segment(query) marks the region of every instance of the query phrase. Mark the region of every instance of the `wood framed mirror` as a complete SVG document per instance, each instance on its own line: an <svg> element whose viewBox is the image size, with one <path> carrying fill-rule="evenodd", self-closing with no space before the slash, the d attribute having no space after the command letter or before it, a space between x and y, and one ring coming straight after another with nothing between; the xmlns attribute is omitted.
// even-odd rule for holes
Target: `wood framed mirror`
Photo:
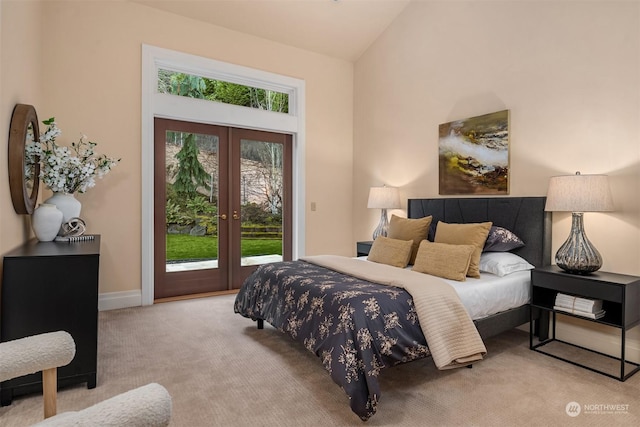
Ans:
<svg viewBox="0 0 640 427"><path fill-rule="evenodd" d="M10 126L8 150L8 167L10 191L14 209L19 214L31 214L35 207L39 186L39 177L40 167L39 162L30 163L25 152L26 144L38 140L40 135L36 110L32 105L22 104L16 104L13 112Z"/></svg>

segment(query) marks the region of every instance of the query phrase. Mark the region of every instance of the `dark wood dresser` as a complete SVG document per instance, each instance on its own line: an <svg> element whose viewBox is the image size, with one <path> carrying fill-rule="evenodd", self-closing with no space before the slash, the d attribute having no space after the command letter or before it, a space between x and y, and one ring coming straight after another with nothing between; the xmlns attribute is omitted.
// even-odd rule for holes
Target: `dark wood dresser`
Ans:
<svg viewBox="0 0 640 427"><path fill-rule="evenodd" d="M4 342L41 333L63 330L71 334L76 344L76 356L70 364L58 369L58 387L86 382L88 388L96 387L97 355L98 294L100 236L95 236L94 240L78 242L38 242L35 238L3 255L4 259L0 303L0 341ZM0 383L0 405L10 405L14 396L42 391L40 372Z"/></svg>

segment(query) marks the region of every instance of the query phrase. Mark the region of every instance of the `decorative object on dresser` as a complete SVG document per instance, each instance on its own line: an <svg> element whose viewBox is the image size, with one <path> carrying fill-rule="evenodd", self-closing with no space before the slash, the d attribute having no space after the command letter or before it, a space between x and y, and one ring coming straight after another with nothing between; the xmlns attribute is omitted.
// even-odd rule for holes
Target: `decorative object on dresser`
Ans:
<svg viewBox="0 0 640 427"><path fill-rule="evenodd" d="M84 235L86 229L86 225L85 221L78 217L72 217L71 219L61 225L62 229L62 235L59 237L76 237Z"/></svg>
<svg viewBox="0 0 640 427"><path fill-rule="evenodd" d="M488 114L451 122L439 125L439 195L505 195L509 193L509 109Z"/></svg>
<svg viewBox="0 0 640 427"><path fill-rule="evenodd" d="M585 233L583 221L583 212L605 212L614 210L614 208L607 175L583 175L577 171L575 175L557 176L550 178L545 211L555 211L572 212L572 224L570 233L567 239L558 250L555 257L556 264L568 273L579 274L587 274L599 270L602 265L602 258L600 254L588 239Z"/></svg>
<svg viewBox="0 0 640 427"><path fill-rule="evenodd" d="M387 209L398 209L401 207L398 189L394 187L387 187L386 185L382 187L371 187L370 189L367 207L381 209L381 216L379 224L373 233L373 241L379 236L387 236L388 224Z"/></svg>
<svg viewBox="0 0 640 427"><path fill-rule="evenodd" d="M61 242L38 242L35 238L4 254L0 303L0 343L52 331L61 330L67 331L74 339L76 346L76 355L72 362L58 370L58 386L86 383L88 388L96 388L97 358L98 297L100 237L96 235L93 240L73 243ZM42 391L42 380L40 374L32 374L0 382L0 405L5 406L11 404L13 396Z"/></svg>
<svg viewBox="0 0 640 427"><path fill-rule="evenodd" d="M44 242L48 242L54 240L58 233L62 224L63 218L63 213L53 204L43 203L36 208L32 215L32 227L35 235L38 240Z"/></svg>
<svg viewBox="0 0 640 427"><path fill-rule="evenodd" d="M46 199L44 203L50 204L56 206L63 214L62 224L66 223L72 219L80 216L82 206L80 201L71 193L55 192L52 196Z"/></svg>
<svg viewBox="0 0 640 427"><path fill-rule="evenodd" d="M55 140L62 134L53 117L43 122L47 127L37 140L28 141L25 148L27 165L39 165L39 178L54 194L44 202L56 205L63 214L62 224L68 223L72 218L80 217L81 203L75 197L75 193L83 193L95 185L96 178L101 178L108 173L120 160L95 153L96 143L89 140L82 134L78 142L72 142L70 147L58 145ZM64 230L60 228L59 235L63 235Z"/></svg>
<svg viewBox="0 0 640 427"><path fill-rule="evenodd" d="M533 335L533 327L530 327L530 349L569 363L576 365L623 382L640 370L640 364L627 360L626 351L626 335L629 330L640 325L640 277L599 271L588 275L570 274L553 265L538 267L531 271L531 312L542 310L543 317L548 317L545 313L552 312L551 335L534 344ZM620 345L619 356L614 356L596 351L558 338L556 331L556 314L582 319L583 322L592 322L618 329L620 333ZM583 311L572 313L564 310L565 300L572 306L581 307ZM575 361L582 353L590 355L589 365ZM604 314L591 316L589 312L601 312ZM588 360L582 357L577 360Z"/></svg>

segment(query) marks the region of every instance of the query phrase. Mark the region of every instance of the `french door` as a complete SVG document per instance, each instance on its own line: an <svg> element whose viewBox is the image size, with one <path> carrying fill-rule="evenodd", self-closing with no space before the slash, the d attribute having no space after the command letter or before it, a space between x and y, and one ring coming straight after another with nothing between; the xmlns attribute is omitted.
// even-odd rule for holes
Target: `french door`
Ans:
<svg viewBox="0 0 640 427"><path fill-rule="evenodd" d="M291 187L292 165L292 135L156 118L154 124L154 299L238 289L246 277L261 264L292 259L292 208Z"/></svg>

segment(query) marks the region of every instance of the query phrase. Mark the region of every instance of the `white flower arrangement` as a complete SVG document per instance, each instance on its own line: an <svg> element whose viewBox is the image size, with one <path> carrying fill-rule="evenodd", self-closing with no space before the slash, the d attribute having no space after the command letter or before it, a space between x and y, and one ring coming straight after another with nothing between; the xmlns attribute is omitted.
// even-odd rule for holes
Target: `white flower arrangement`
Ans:
<svg viewBox="0 0 640 427"><path fill-rule="evenodd" d="M54 117L42 122L48 127L40 136L39 142L30 142L26 144L26 173L32 173L32 165L40 162L40 171L39 178L51 191L72 194L77 192L82 193L95 185L95 178L101 178L109 172L120 160L95 153L94 149L97 143L89 141L85 135L81 135L79 142L72 142L71 147L60 146L54 141L63 133L57 126Z"/></svg>

